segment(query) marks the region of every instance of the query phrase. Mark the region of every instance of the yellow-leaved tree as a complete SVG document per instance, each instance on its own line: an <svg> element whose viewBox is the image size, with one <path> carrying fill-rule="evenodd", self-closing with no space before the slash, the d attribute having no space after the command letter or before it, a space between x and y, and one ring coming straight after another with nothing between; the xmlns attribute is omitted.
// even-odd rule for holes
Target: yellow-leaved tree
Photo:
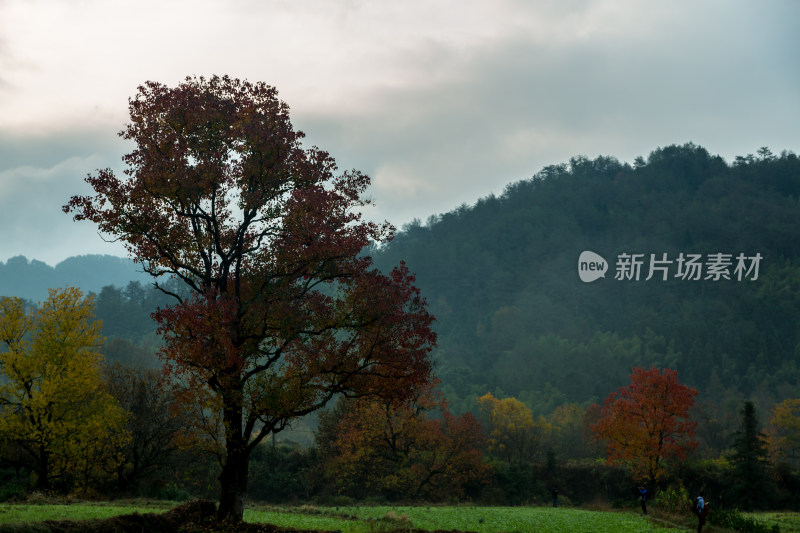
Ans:
<svg viewBox="0 0 800 533"><path fill-rule="evenodd" d="M80 289L69 287L62 289L51 289L47 300L34 308L28 308L20 298L0 297L0 371L4 378L0 384L0 440L16 444L29 455L35 465L37 489L51 489L57 481L60 486L85 490L96 474L111 470L123 459L118 452L129 437L124 430L125 412L104 389L101 374L102 355L99 350L102 340L99 321L94 321L94 305L92 296L84 297Z"/></svg>
<svg viewBox="0 0 800 533"><path fill-rule="evenodd" d="M539 452L542 443L551 430L550 424L541 417L535 419L530 409L522 402L515 398L496 399L490 392L477 399L478 406L483 413L488 426L489 438L489 451L499 458L509 463L530 463Z"/></svg>
<svg viewBox="0 0 800 533"><path fill-rule="evenodd" d="M800 398L788 398L777 405L771 410L772 415L766 430L771 455L775 461L800 462Z"/></svg>

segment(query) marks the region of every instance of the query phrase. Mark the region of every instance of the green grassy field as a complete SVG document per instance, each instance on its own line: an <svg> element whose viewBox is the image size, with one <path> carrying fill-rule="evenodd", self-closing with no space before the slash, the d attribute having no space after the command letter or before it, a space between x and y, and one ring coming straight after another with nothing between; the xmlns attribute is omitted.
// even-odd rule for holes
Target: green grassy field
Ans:
<svg viewBox="0 0 800 533"><path fill-rule="evenodd" d="M365 506L361 507L319 508L306 507L292 508L271 507L246 509L245 522L267 523L304 529L339 530L345 533L369 533L401 527L411 527L430 530L441 529L456 529L481 533L507 532L554 533L582 531L600 533L646 533L664 530L637 514L540 507L410 507ZM22 504L0 505L0 523L15 523L65 519L80 520L103 518L135 512L148 513L166 511L170 504L97 504L75 503L71 504Z"/></svg>
<svg viewBox="0 0 800 533"><path fill-rule="evenodd" d="M763 512L759 513L747 513L748 516L751 516L769 526L775 525L775 524L779 526L781 533L800 533L800 513L790 512Z"/></svg>
<svg viewBox="0 0 800 533"><path fill-rule="evenodd" d="M357 517L357 520L337 518L328 513L311 514L310 510L301 508L294 512L279 509L263 510L249 510L245 516L246 521L267 522L283 526L313 529L338 529L345 533L361 533L407 526L428 530L453 529L483 533L508 532L543 533L565 533L584 532L607 533L638 533L665 532L664 528L655 525L642 516L636 514L547 507L474 507L470 506L448 507L340 507L335 510L336 515ZM685 531L680 528L671 531Z"/></svg>
<svg viewBox="0 0 800 533"><path fill-rule="evenodd" d="M0 524L43 521L44 520L84 520L99 519L137 512L142 513L152 513L165 511L177 504L173 502L136 502L121 504L115 504L106 502L90 503L83 502L68 504L0 504Z"/></svg>
<svg viewBox="0 0 800 533"><path fill-rule="evenodd" d="M279 526L321 530L339 530L343 533L372 533L405 527L411 527L428 530L436 529L470 531L481 533L513 532L538 533L650 533L687 532L692 530L682 527L671 527L663 521L653 522L635 512L614 512L564 508L536 507L416 506L407 507L391 506L303 507L252 507L245 511L245 521L253 523L271 523ZM130 513L150 513L166 511L176 504L168 502L82 503L64 504L0 504L0 524L31 522L46 520L85 520L110 517ZM759 513L754 516L770 525L778 523L782 533L800 533L800 513Z"/></svg>

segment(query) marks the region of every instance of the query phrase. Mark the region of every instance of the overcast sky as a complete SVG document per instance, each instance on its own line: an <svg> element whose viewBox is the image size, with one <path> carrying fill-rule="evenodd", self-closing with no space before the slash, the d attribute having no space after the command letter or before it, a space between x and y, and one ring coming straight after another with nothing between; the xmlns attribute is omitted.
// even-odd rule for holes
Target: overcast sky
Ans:
<svg viewBox="0 0 800 533"><path fill-rule="evenodd" d="M121 156L131 148L115 136L127 120L127 100L146 79L174 85L188 75L224 74L274 85L291 108L293 124L307 134L307 141L329 151L343 168L356 168L372 176L370 219L386 219L399 227L413 219L446 212L491 193L500 194L508 183L529 178L546 165L566 162L574 155L610 155L628 163L660 146L691 141L730 161L762 147L800 152L800 2L796 0L741 1L729 0L527 0L226 0L136 0L0 0L0 262L19 254L54 265L69 256L96 253L125 254L119 245L104 242L90 222L76 223L60 209L72 194L89 192L82 178L99 167L122 170Z"/></svg>

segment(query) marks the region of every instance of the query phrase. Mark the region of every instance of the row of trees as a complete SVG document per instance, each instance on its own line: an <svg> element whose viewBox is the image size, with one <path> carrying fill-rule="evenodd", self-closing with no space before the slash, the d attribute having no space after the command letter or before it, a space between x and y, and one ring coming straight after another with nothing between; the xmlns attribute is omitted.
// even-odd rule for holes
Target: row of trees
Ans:
<svg viewBox="0 0 800 533"><path fill-rule="evenodd" d="M313 449L276 450L274 439L256 447L254 470L259 474L248 483L248 490L262 499L333 497L339 494L358 499L445 501L459 499L524 502L554 487L580 501L599 489L599 478L610 474L593 463L599 456L627 472L604 497L620 496L634 480L655 487L680 481L682 462L698 448L692 411L697 391L678 382L676 371L634 368L630 384L609 395L603 405L565 404L546 417L537 416L517 398L497 398L489 392L477 400L474 414L453 415L432 382L407 399L366 397L341 400L320 415ZM207 494L224 459L211 441L220 430L208 426L200 438L197 422L212 423L214 417L189 409L179 390L166 386L161 371L103 364L98 322L93 320L93 300L74 288L51 291L50 298L37 307L27 307L17 298L0 298L0 331L5 350L0 353L4 382L0 390L0 430L3 464L14 467L36 489L105 493L157 495ZM761 433L752 401L742 408L740 429L725 458L729 467L715 478L729 477L726 500L741 507L764 508L778 501L781 482L776 483L772 461L796 466L800 428L797 424L800 401L792 398L775 407L766 434ZM596 478L576 486L569 469Z"/></svg>
<svg viewBox="0 0 800 533"><path fill-rule="evenodd" d="M556 448L562 458L572 460L585 459L597 456L596 450L586 445L583 423L587 404L570 403L561 395L546 388L534 397L527 395L520 398L508 397L502 400L504 404L515 403L517 411L529 413L525 424L533 427L531 449L536 450L530 460L543 461L548 447ZM729 398L717 380L712 380L711 386L705 390L705 399L698 402L696 397L691 417L697 422L696 439L699 444L697 451L702 457L712 459L727 453L739 424L737 412L741 404L739 398ZM152 288L144 289L139 283L133 282L123 289L105 287L96 297L98 315L103 316L103 333L112 334L121 330L127 318L133 323L139 323L147 314L147 304L164 298L163 293ZM772 420L765 429L770 447L770 455L776 463L796 461L798 455L797 430L798 401L790 398L781 402L770 412L770 402L758 397L762 416ZM625 342L608 335L596 341L604 343L609 353L624 354L629 351L644 350L652 360L674 360L666 346L667 355L657 355L666 348L651 336L636 342ZM107 360L127 362L157 361L150 352L123 339L114 338L104 346ZM448 411L458 413L472 412L477 415L488 399L475 394L470 397L457 399L457 408L448 402ZM547 365L548 361L536 361L523 365L521 360L518 365L529 369L538 364L540 373ZM449 383L439 387L450 399L453 386ZM547 344L558 346L559 339L552 337ZM571 360L579 355L567 353L560 356ZM144 340L155 334L152 324ZM309 445L308 436L302 435L302 443ZM496 389L493 393L501 398L504 392ZM597 383L597 395L605 394ZM518 453L512 448L501 453ZM128 337L141 343L144 338ZM489 418L478 417L486 425ZM492 450L499 456L500 452L496 447ZM495 437L488 435L491 443Z"/></svg>
<svg viewBox="0 0 800 533"><path fill-rule="evenodd" d="M560 406L547 417L534 417L530 409L515 398L499 399L488 393L477 401L477 423L468 415L463 415L482 437L459 441L472 449L474 477L465 480L452 475L446 490L426 493L427 498L445 499L447 495L464 495L491 500L491 494L501 491L500 501L527 501L520 495L538 496L554 487L581 500L591 496L618 497L630 490L634 482L649 485L653 491L670 484L690 484L695 491L708 486L718 489L708 494L727 505L750 509L788 503L779 496L780 489L794 483L789 460L798 437L796 400L789 400L774 408L768 434L761 433L752 401L742 407L739 429L724 455L714 460L725 467L708 472L708 479L698 479L684 472L689 457L696 464L704 464L697 451L696 424L692 416L697 391L680 383L674 370L633 368L630 384L609 395L602 405L593 404L585 408L574 403ZM327 414L317 438L318 451L330 477L339 491L354 497L365 497L357 488L371 487L386 498L413 498L419 494L407 490L397 494L375 484L392 477L399 453L403 457L404 471L415 461L418 474L427 480L436 473L414 454L415 423L431 423L428 409L391 410L388 406L373 405L355 424L353 412L341 407ZM599 475L591 467L599 457L628 474L621 481L629 484L602 495L591 480L569 482L566 470L579 470L591 478ZM453 446L439 448L425 439L419 449L430 456L441 455ZM367 427L374 437L370 444L348 449L353 438L360 438ZM446 406L437 422L444 428L454 426ZM382 468L371 468L374 461L384 461L388 456L396 458ZM463 463L453 460L449 467L458 473ZM393 429L404 427L403 439L399 440ZM403 443L388 450L381 447ZM781 470L785 479L777 479Z"/></svg>

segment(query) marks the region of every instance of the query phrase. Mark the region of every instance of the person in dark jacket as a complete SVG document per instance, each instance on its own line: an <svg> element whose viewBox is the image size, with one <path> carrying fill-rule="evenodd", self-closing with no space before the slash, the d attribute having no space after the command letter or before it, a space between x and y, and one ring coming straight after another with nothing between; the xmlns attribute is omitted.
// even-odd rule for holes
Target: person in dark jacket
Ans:
<svg viewBox="0 0 800 533"><path fill-rule="evenodd" d="M698 496L695 501L695 511L698 516L698 525L697 532L700 533L702 532L702 528L705 523L708 512L708 503L704 499L704 495L703 491L700 491Z"/></svg>
<svg viewBox="0 0 800 533"><path fill-rule="evenodd" d="M647 489L643 486L640 485L638 488L640 502L643 514L647 514L646 502L647 496Z"/></svg>

